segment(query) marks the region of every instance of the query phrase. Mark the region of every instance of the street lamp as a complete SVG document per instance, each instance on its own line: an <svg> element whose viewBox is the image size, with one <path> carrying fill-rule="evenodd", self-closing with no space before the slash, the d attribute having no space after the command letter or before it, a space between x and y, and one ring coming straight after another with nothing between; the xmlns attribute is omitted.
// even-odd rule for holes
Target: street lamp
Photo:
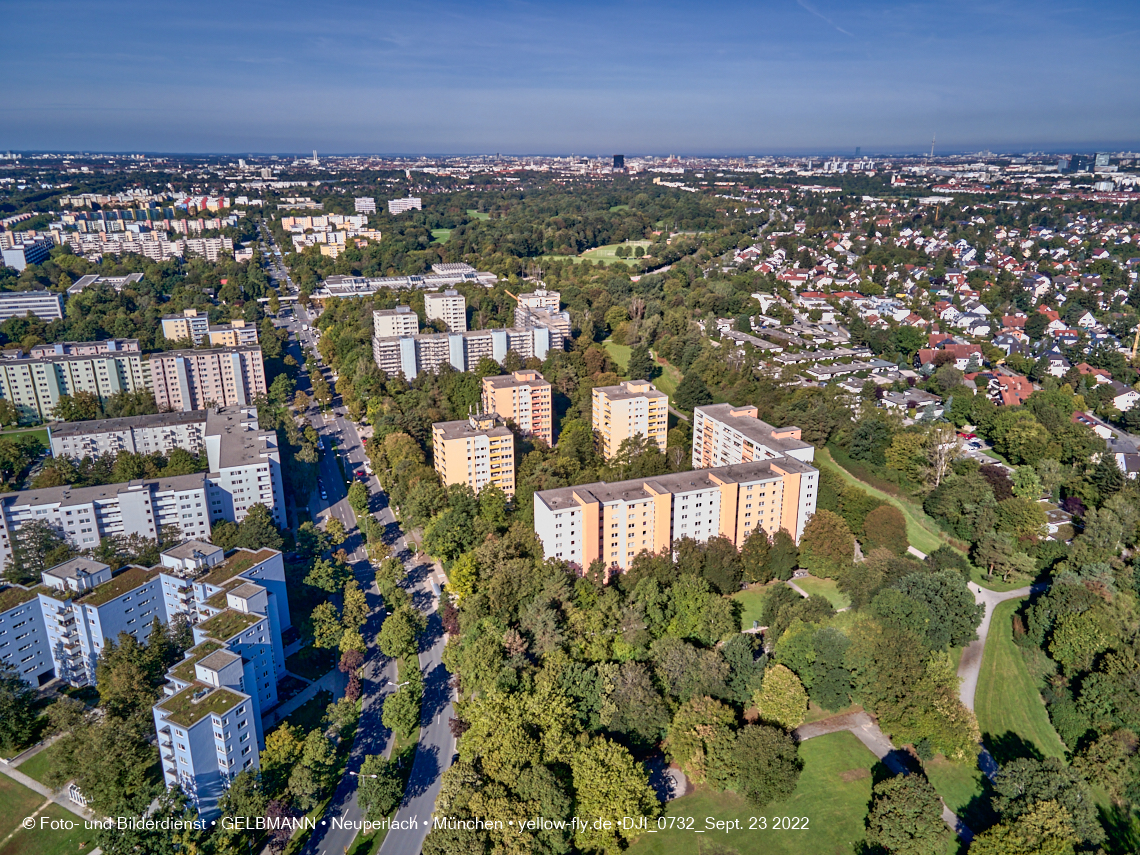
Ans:
<svg viewBox="0 0 1140 855"><path fill-rule="evenodd" d="M411 681L407 681L400 683L394 683L390 680L387 680L385 685L394 685L397 689L407 684Z"/></svg>
<svg viewBox="0 0 1140 855"><path fill-rule="evenodd" d="M348 774L352 776L358 777L362 777L376 779L380 778L380 775L370 774L365 774L349 771Z"/></svg>

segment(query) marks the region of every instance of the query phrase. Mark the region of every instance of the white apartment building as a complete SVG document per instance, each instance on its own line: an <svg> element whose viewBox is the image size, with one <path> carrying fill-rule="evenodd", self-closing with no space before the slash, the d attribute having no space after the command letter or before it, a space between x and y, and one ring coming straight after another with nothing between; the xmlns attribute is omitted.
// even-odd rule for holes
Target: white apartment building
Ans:
<svg viewBox="0 0 1140 855"><path fill-rule="evenodd" d="M411 336L419 333L419 320L417 314L408 306L398 305L394 309L380 310L374 310L373 315L374 329L373 334L375 338L381 338L395 336Z"/></svg>
<svg viewBox="0 0 1140 855"><path fill-rule="evenodd" d="M0 292L0 322L13 317L25 317L29 314L46 321L56 320L64 318L64 303L62 294L41 290L17 292ZM4 256L7 260L7 249Z"/></svg>
<svg viewBox="0 0 1140 855"><path fill-rule="evenodd" d="M524 359L534 356L544 360L551 347L559 347L557 334L546 328L536 327L528 329L511 328L469 331L462 333L443 333L408 336L377 337L373 339L374 358L379 368L391 377L401 372L408 381L412 380L421 372L435 372L444 364L450 364L458 371L472 371L482 358L492 358L501 365L508 352L513 351Z"/></svg>
<svg viewBox="0 0 1140 855"><path fill-rule="evenodd" d="M1 250L4 265L11 267L21 272L30 264L38 264L50 258L50 250L53 244L48 240L34 239L15 243Z"/></svg>
<svg viewBox="0 0 1140 855"><path fill-rule="evenodd" d="M411 210L422 210L422 202L420 197L407 197L404 198L388 200L387 202L389 213L395 215Z"/></svg>
<svg viewBox="0 0 1140 855"><path fill-rule="evenodd" d="M354 202L355 211L359 213L376 213L376 201L374 197L355 197Z"/></svg>
<svg viewBox="0 0 1140 855"><path fill-rule="evenodd" d="M425 313L428 320L440 320L446 323L450 333L461 333L467 331L465 298L456 291L451 289L438 293L424 294L425 308Z"/></svg>
<svg viewBox="0 0 1140 855"><path fill-rule="evenodd" d="M694 470L789 456L807 463L814 461L814 446L801 440L801 430L795 426L778 429L757 418L757 409L751 406L735 407L729 404L715 404L695 408L693 422L692 465Z"/></svg>

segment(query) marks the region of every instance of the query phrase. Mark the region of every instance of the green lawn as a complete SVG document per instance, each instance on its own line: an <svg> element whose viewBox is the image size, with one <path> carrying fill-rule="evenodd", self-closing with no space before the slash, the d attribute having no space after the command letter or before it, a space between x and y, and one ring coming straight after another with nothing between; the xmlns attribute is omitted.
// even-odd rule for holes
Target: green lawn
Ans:
<svg viewBox="0 0 1140 855"><path fill-rule="evenodd" d="M653 353L654 360L661 369L661 373L654 381L656 386L663 392L671 397L675 394L677 388L683 376L681 371L656 353Z"/></svg>
<svg viewBox="0 0 1140 855"><path fill-rule="evenodd" d="M741 624L743 629L749 629L753 627L753 622L761 621L763 605L767 595L767 587L760 585L752 585L748 589L735 594L732 598L741 603L743 608Z"/></svg>
<svg viewBox="0 0 1140 855"><path fill-rule="evenodd" d="M286 658L286 670L311 681L315 681L330 671L337 664L332 650L312 647L304 647Z"/></svg>
<svg viewBox="0 0 1140 855"><path fill-rule="evenodd" d="M56 829L38 827L31 830L21 829L0 848L0 855L81 855L92 851L95 847L93 830L85 828L83 819L59 806L52 803L35 818L48 822L57 821L67 822L75 826L70 829ZM29 815L34 812L35 808L24 815Z"/></svg>
<svg viewBox="0 0 1140 855"><path fill-rule="evenodd" d="M1003 582L998 574L987 579L987 573L985 568L971 567L971 580L980 586L999 592L1006 592L1030 585L1033 580L1022 578L1009 582Z"/></svg>
<svg viewBox="0 0 1140 855"><path fill-rule="evenodd" d="M731 847L742 855L848 855L864 836L864 823L872 785L870 769L878 760L851 733L844 731L809 740L799 747L804 766L795 794L786 801L772 804L757 810L731 792L718 793L706 788L670 803L664 810L663 817L694 817L694 830L704 828L706 817L722 821L737 820L741 829L712 832L713 838L696 836L692 831L668 830L642 835L629 849L630 855L675 855L696 853L698 844L717 842ZM808 817L808 829L802 831L748 830L751 817Z"/></svg>
<svg viewBox="0 0 1140 855"><path fill-rule="evenodd" d="M24 761L18 766L19 771L41 783L50 786L47 781L50 770L55 766L58 742L43 750Z"/></svg>
<svg viewBox="0 0 1140 855"><path fill-rule="evenodd" d="M440 228L442 229L433 229L431 232L433 239L432 243L441 243L439 244L447 243L453 230L451 229Z"/></svg>
<svg viewBox="0 0 1140 855"><path fill-rule="evenodd" d="M44 797L4 775L0 775L0 840L4 839L9 834L18 827L23 818L32 814L41 805L46 801Z"/></svg>
<svg viewBox="0 0 1140 855"><path fill-rule="evenodd" d="M0 432L0 437L10 437L15 438L22 435L30 435L36 437L41 443L45 449L50 449L50 444L47 429L42 427L17 429Z"/></svg>
<svg viewBox="0 0 1140 855"><path fill-rule="evenodd" d="M890 495L857 478L833 460L828 449L824 448L816 451L816 464L833 470L846 481L856 485L873 496L889 503L902 512L906 520L907 536L909 543L924 553L928 554L943 545L947 545L948 537L938 529L936 525L921 508L913 503Z"/></svg>
<svg viewBox="0 0 1140 855"><path fill-rule="evenodd" d="M850 607L850 598L838 589L836 580L811 577L793 579L795 584L812 596L821 595L827 599L836 610Z"/></svg>
<svg viewBox="0 0 1140 855"><path fill-rule="evenodd" d="M631 347L617 344L608 339L603 342L603 345L615 363L617 363L623 373L626 371L631 353Z"/></svg>
<svg viewBox="0 0 1140 855"><path fill-rule="evenodd" d="M559 255L548 255L543 257L552 260L569 260L577 263L585 261L600 262L606 264L622 264L629 265L638 264L643 260L632 256L625 258L621 258L616 255L617 248L624 245L632 249L639 245L646 248L650 246L652 242L645 240L629 241L624 244L617 244L605 245L586 250L577 256Z"/></svg>
<svg viewBox="0 0 1140 855"><path fill-rule="evenodd" d="M466 214L470 217L474 219L481 220L486 220L490 219L490 215L486 213L482 213L478 212L474 209L467 209Z"/></svg>
<svg viewBox="0 0 1140 855"><path fill-rule="evenodd" d="M985 828L996 820L983 797L986 790L986 780L976 763L953 762L941 755L923 766L928 778L948 807L965 821L967 826L976 831Z"/></svg>
<svg viewBox="0 0 1140 855"><path fill-rule="evenodd" d="M1033 745L1045 756L1063 757L1066 749L1050 723L1046 710L1019 650L1012 640L1011 617L1021 600L1010 600L998 605L994 613L983 657L975 701L975 710L984 741L993 749L992 739L1011 734Z"/></svg>

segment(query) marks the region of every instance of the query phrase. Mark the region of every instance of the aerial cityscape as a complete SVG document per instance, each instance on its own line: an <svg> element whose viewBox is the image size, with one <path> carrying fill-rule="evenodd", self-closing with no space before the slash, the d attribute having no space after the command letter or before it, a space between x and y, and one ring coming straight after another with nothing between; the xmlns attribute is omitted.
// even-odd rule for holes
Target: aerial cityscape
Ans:
<svg viewBox="0 0 1140 855"><path fill-rule="evenodd" d="M853 4L788 2L751 7L573 3L557 10L498 4L385 10L350 2L333 22L296 6L162 10L126 3L114 24L94 4L53 3L52 39L35 37L49 3L12 9L0 149L0 855L683 855L1064 855L1140 853L1140 151L1132 8Z"/></svg>

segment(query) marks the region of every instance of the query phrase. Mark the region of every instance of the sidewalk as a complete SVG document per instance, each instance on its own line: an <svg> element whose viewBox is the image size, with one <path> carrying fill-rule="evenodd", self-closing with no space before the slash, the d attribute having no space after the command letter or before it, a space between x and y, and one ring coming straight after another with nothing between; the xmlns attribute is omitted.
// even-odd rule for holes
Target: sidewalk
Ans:
<svg viewBox="0 0 1140 855"><path fill-rule="evenodd" d="M66 785L64 790L58 793L53 792L47 787L13 767L6 761L0 759L0 772L6 775L13 780L82 818L86 820L94 819L94 814L87 809L70 801L66 794Z"/></svg>

